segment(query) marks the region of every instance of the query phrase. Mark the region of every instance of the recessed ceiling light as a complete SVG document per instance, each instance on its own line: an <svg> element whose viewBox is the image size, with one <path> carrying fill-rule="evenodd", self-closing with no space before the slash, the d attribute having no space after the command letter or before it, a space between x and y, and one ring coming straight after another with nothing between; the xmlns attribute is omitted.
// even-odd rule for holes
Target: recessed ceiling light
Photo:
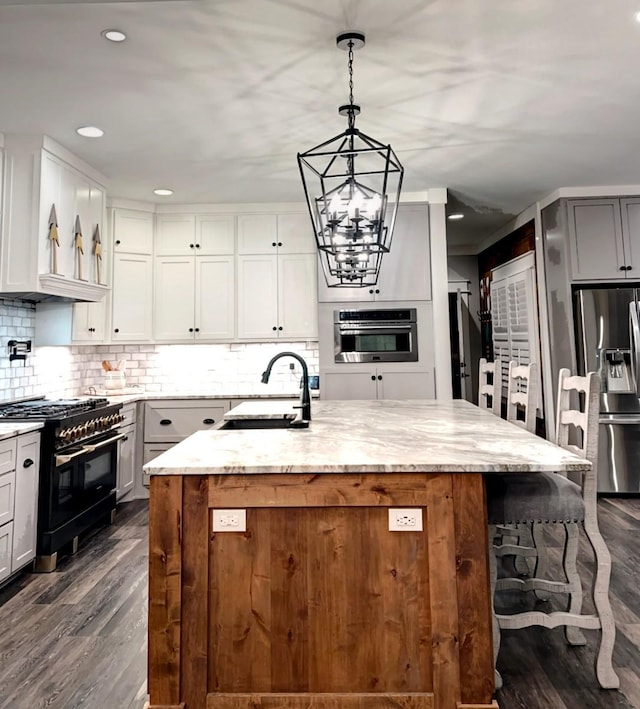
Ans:
<svg viewBox="0 0 640 709"><path fill-rule="evenodd" d="M77 129L76 132L83 137L96 138L104 136L104 131L99 128L95 126L85 126Z"/></svg>
<svg viewBox="0 0 640 709"><path fill-rule="evenodd" d="M453 213L447 216L448 219L453 221L462 219L464 218L464 214L460 213Z"/></svg>
<svg viewBox="0 0 640 709"><path fill-rule="evenodd" d="M173 194L173 190L164 188L158 188L153 190L153 193L159 196L169 196Z"/></svg>
<svg viewBox="0 0 640 709"><path fill-rule="evenodd" d="M126 34L119 30L111 29L101 31L101 35L108 40L114 42L123 42L126 38Z"/></svg>

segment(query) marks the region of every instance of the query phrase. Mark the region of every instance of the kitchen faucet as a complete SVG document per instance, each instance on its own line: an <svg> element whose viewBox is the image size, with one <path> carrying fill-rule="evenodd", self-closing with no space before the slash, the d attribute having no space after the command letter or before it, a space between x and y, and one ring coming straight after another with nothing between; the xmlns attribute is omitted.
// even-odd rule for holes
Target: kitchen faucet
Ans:
<svg viewBox="0 0 640 709"><path fill-rule="evenodd" d="M302 370L302 386L300 400L301 405L297 408L301 408L301 415L297 417L292 425L298 425L303 426L311 420L311 401L308 377L308 368L305 360L299 355L293 352L286 351L277 354L271 359L262 375L261 381L266 384L269 380L273 364L280 358L288 356L294 358L301 364Z"/></svg>

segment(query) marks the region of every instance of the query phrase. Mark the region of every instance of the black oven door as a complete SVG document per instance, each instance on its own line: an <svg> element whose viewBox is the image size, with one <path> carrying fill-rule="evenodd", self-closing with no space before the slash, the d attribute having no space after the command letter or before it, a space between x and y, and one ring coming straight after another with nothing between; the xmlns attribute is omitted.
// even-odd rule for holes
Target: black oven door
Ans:
<svg viewBox="0 0 640 709"><path fill-rule="evenodd" d="M88 444L81 444L77 447L55 456L55 466L51 474L47 531L56 529L87 509L94 503L107 496L115 489L117 477L117 443L125 435L109 432L108 436Z"/></svg>
<svg viewBox="0 0 640 709"><path fill-rule="evenodd" d="M358 323L355 327L344 324L337 325L335 335L335 362L397 362L418 361L418 355L415 323L392 325Z"/></svg>

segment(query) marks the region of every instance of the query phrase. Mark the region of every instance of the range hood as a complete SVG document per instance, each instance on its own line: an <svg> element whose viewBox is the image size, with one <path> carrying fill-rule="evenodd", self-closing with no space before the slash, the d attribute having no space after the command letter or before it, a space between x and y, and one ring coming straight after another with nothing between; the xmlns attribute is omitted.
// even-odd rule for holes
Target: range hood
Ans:
<svg viewBox="0 0 640 709"><path fill-rule="evenodd" d="M15 299L33 302L100 302L110 290L108 286L69 278L56 274L44 274L39 277L39 290L27 291L5 292L0 293L0 297Z"/></svg>

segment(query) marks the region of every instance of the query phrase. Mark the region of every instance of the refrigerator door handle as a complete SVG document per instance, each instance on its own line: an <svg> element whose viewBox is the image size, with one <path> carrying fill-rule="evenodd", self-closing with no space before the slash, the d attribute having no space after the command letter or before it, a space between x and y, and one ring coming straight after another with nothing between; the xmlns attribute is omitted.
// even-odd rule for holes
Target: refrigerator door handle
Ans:
<svg viewBox="0 0 640 709"><path fill-rule="evenodd" d="M613 415L606 417L602 416L599 420L599 424L610 425L636 425L640 424L640 416L631 414L627 414L625 415Z"/></svg>
<svg viewBox="0 0 640 709"><path fill-rule="evenodd" d="M629 329L630 333L631 361L631 370L633 382L633 386L636 396L640 398L640 382L639 378L640 372L640 325L638 312L640 308L639 302L635 299L629 303Z"/></svg>

